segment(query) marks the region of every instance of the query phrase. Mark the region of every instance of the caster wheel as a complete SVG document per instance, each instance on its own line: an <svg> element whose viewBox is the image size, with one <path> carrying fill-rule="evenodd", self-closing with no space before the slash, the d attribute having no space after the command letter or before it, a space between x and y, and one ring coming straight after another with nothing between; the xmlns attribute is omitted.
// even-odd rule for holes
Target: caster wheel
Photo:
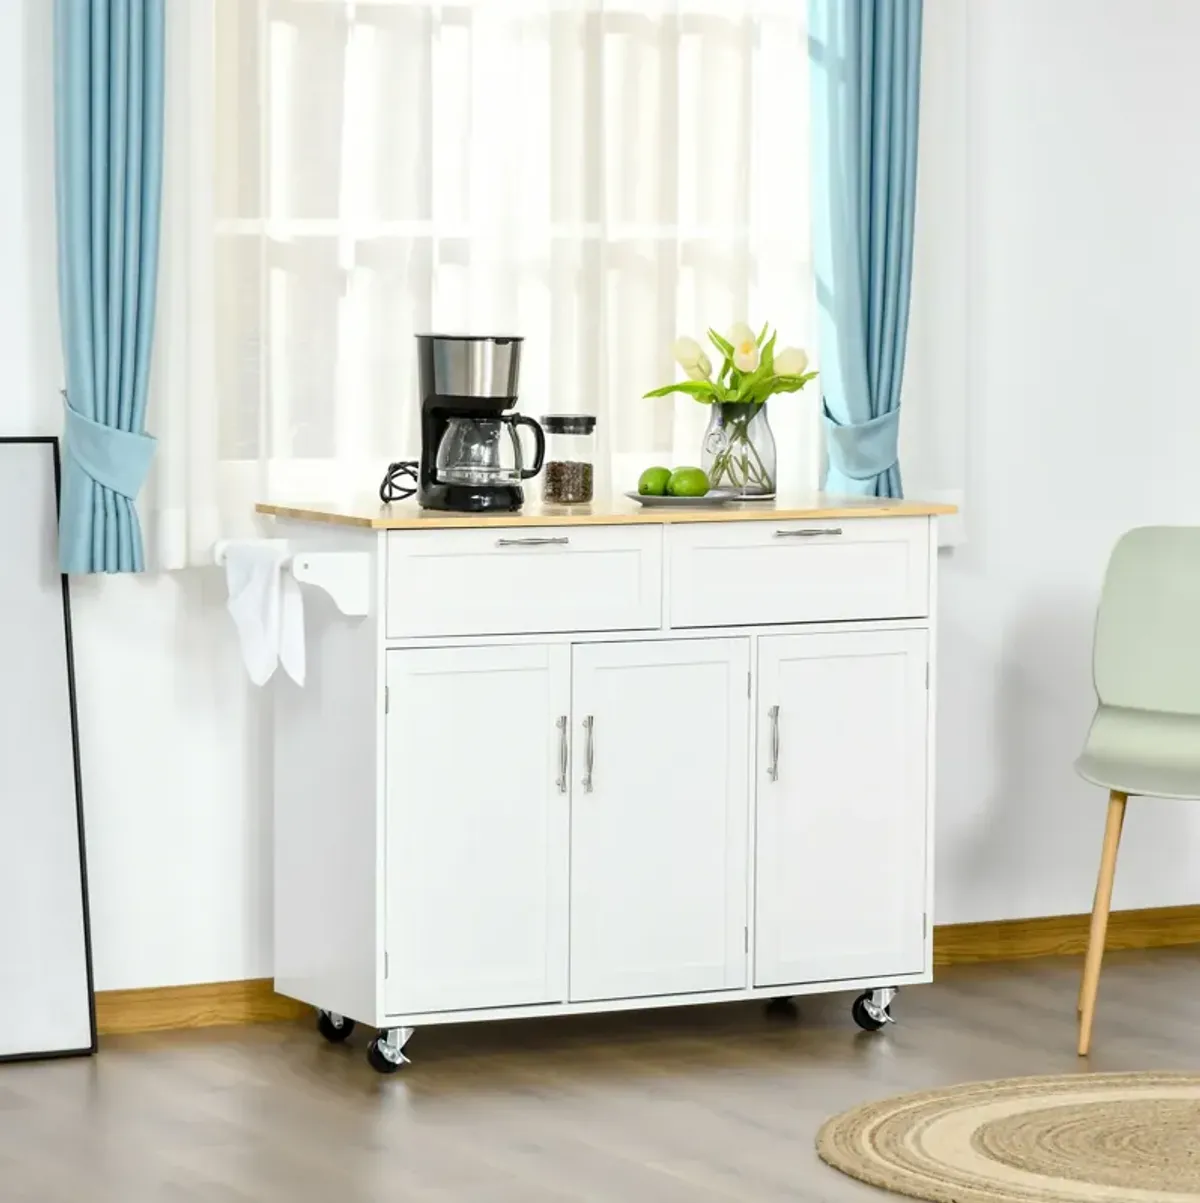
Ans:
<svg viewBox="0 0 1200 1203"><path fill-rule="evenodd" d="M372 1069L381 1074L391 1074L398 1071L405 1059L393 1060L383 1051L381 1040L377 1038L371 1040L367 1047L367 1060Z"/></svg>
<svg viewBox="0 0 1200 1203"><path fill-rule="evenodd" d="M871 991L867 991L856 998L853 1003L851 1014L856 1024L866 1032L877 1032L892 1020L890 1014L886 1007L880 1009L873 1001Z"/></svg>
<svg viewBox="0 0 1200 1203"><path fill-rule="evenodd" d="M784 996L772 999L765 1004L764 1013L768 1019L783 1021L794 1021L798 1019L799 1013L796 1003L792 998Z"/></svg>
<svg viewBox="0 0 1200 1203"><path fill-rule="evenodd" d="M356 1026L353 1020L320 1009L317 1018L317 1026L320 1033L328 1042L336 1044L346 1041Z"/></svg>

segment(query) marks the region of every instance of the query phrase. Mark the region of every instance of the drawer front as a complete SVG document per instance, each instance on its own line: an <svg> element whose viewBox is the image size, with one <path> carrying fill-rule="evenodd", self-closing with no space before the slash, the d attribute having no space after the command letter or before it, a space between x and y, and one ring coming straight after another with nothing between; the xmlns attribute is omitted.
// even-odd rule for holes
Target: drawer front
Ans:
<svg viewBox="0 0 1200 1203"><path fill-rule="evenodd" d="M674 526L666 531L669 581L669 626L692 627L905 618L926 616L929 608L929 542L927 518L707 523Z"/></svg>
<svg viewBox="0 0 1200 1203"><path fill-rule="evenodd" d="M392 532L387 543L387 634L389 638L654 629L661 627L662 535L661 527L524 527Z"/></svg>

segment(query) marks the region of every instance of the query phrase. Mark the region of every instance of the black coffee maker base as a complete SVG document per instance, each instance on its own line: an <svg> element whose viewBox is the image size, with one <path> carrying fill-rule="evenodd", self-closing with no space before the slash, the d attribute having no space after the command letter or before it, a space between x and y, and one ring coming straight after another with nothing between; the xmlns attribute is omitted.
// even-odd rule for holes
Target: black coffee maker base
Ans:
<svg viewBox="0 0 1200 1203"><path fill-rule="evenodd" d="M524 501L524 490L518 485L497 486L493 487L456 485L436 483L419 489L418 502L422 508L437 510L478 513L491 512L515 512L522 508Z"/></svg>

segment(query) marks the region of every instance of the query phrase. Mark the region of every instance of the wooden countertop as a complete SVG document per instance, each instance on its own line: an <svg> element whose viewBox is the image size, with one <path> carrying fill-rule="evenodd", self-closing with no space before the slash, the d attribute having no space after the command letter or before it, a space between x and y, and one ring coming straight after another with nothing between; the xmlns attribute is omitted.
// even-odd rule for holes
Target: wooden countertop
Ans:
<svg viewBox="0 0 1200 1203"><path fill-rule="evenodd" d="M294 504L258 503L255 512L279 518L376 530L404 530L531 526L568 526L762 521L789 519L854 519L948 515L957 512L954 505L907 500L816 495L800 498L781 498L773 502L747 502L708 507L644 507L624 496L606 504L597 502L585 507L548 507L532 500L518 513L465 514L420 509L413 500L384 506L372 500L357 504Z"/></svg>

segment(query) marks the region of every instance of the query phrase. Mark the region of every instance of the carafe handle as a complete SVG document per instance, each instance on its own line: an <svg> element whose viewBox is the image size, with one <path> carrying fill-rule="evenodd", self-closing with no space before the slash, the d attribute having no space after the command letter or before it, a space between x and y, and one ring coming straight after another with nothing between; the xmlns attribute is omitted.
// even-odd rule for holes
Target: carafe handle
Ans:
<svg viewBox="0 0 1200 1203"><path fill-rule="evenodd" d="M521 479L529 479L535 476L542 470L545 454L545 436L541 425L535 420L524 415L514 415L511 419L514 426L528 426L533 432L536 446L535 451L535 461L531 469L521 471Z"/></svg>

